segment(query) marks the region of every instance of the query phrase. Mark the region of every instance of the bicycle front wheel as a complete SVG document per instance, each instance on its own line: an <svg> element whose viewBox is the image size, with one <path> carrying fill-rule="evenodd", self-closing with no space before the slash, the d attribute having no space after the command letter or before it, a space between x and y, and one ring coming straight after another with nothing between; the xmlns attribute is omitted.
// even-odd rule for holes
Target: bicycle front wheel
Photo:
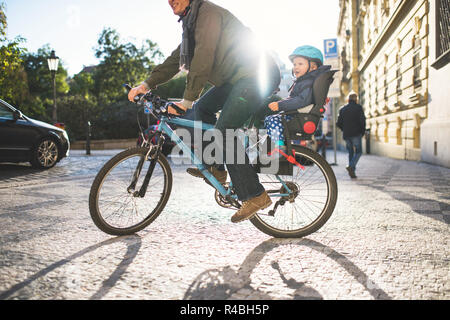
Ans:
<svg viewBox="0 0 450 320"><path fill-rule="evenodd" d="M106 233L113 235L127 235L135 233L143 229L156 219L164 208L170 196L172 185L172 175L169 163L163 155L159 156L157 160L145 159L149 148L132 148L116 155L104 165L97 175L91 187L89 199L89 207L91 216L96 226ZM155 166L144 197L136 196L140 189L152 161L156 161ZM134 186L130 188L133 183L135 181Z"/></svg>
<svg viewBox="0 0 450 320"><path fill-rule="evenodd" d="M304 168L294 167L292 176L280 176L283 183L274 175L264 174L259 175L260 181L268 193L273 195L278 194L287 194L289 189L292 193L288 196L276 196L272 197L273 205L263 211L259 212L250 220L256 228L265 233L274 237L289 238L287 237L297 238L306 236L316 231L323 226L330 217L336 205L338 192L336 178L332 169L326 161L317 153L307 148L299 146L292 146L295 151L296 159ZM275 212L269 212L274 209Z"/></svg>

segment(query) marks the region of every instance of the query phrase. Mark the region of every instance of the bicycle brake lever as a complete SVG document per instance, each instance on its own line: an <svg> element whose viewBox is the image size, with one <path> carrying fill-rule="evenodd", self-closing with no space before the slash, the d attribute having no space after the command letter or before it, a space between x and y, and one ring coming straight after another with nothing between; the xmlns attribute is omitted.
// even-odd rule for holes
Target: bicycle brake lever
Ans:
<svg viewBox="0 0 450 320"><path fill-rule="evenodd" d="M133 100L134 100L135 103L139 104L142 100L142 98L146 95L142 94L139 94L135 96Z"/></svg>

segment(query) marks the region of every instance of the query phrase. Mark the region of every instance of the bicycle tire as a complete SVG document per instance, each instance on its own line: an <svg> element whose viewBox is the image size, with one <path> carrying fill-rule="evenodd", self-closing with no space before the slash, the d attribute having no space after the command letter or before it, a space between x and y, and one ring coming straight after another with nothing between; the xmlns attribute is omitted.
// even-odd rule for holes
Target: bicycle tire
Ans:
<svg viewBox="0 0 450 320"><path fill-rule="evenodd" d="M283 213L276 210L273 217L267 213L275 206L274 204L267 209L256 214L250 221L259 230L268 235L278 238L299 238L304 237L315 232L319 229L327 222L334 210L337 201L338 189L335 175L332 169L325 159L315 152L307 148L300 146L292 146L295 152L297 161L301 163L305 163L304 170L294 166L294 174L292 176L282 176L282 180L290 182L288 186L298 190L298 194L292 203L303 202L312 212L315 206L318 210L317 216L307 223L298 227L286 228L275 226L275 219ZM301 176L304 178L301 182L294 182L296 172L301 172L306 172ZM289 213L300 220L306 218L300 217L299 210L295 208ZM323 202L323 208L319 207L317 197L327 197ZM314 203L310 206L305 202L307 197L312 197ZM323 189L312 189L304 182L313 179L310 184L316 188L320 187ZM277 180L273 179L275 175L265 175L272 176L271 184L276 185ZM260 181L264 184L264 179L260 174ZM326 192L326 195L321 195L321 192ZM313 192L310 196L307 192ZM309 171L309 176L305 173ZM300 208L301 212L304 209Z"/></svg>
<svg viewBox="0 0 450 320"><path fill-rule="evenodd" d="M128 169L124 163L129 159L136 161L145 157L149 149L145 148L136 147L124 151L111 158L101 169L95 178L92 184L89 197L89 208L91 217L96 226L105 233L118 236L133 234L145 228L157 218L164 208L170 196L172 185L172 174L170 166L166 158L160 154L155 165L155 169L145 197L135 197L127 189L131 181L136 165L131 162ZM129 220L133 218L134 210L126 216L131 201L135 208L135 213L139 215L137 205L144 210L151 210L150 214L144 213L143 218L138 218L137 222L130 225L122 226L108 220L113 214L124 215ZM119 210L123 207L121 212L114 212L108 217L105 216L106 212L105 208L98 206L101 201L110 202L109 206L113 206L114 202L120 204ZM162 188L154 181L158 174L164 178ZM144 168L140 173L139 178L143 180L147 170ZM117 194L117 199L125 198L124 201L113 200L111 193ZM157 189L161 189L160 195L160 199L151 198L155 194L159 194ZM111 199L103 199L103 190ZM118 188L111 187L113 183L121 186ZM132 174L123 172L131 168ZM143 166L147 165L151 161L145 160ZM111 176L112 181L105 184ZM155 205L147 202L149 201L155 202ZM113 171L117 177L112 177ZM127 199L132 199L127 204Z"/></svg>

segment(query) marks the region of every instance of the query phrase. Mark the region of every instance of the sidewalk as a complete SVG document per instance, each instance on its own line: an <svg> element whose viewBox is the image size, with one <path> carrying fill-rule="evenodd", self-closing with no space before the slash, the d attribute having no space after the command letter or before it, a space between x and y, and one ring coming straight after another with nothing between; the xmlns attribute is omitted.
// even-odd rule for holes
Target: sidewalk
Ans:
<svg viewBox="0 0 450 320"><path fill-rule="evenodd" d="M356 174L358 178L354 180L350 178L345 168L348 165L347 154L344 152L337 151L337 162L338 166L333 166L341 190L345 189L349 197L355 188L364 188L370 194L376 191L388 195L391 199L409 207L411 212L432 218L450 224L450 169L422 162L393 159L374 155L363 154L357 166ZM333 151L328 150L327 155L327 159L330 163L334 162L334 156ZM367 197L365 201L376 201L376 198ZM391 210L395 210L395 207L390 207ZM354 199L356 201L363 199Z"/></svg>
<svg viewBox="0 0 450 320"><path fill-rule="evenodd" d="M208 184L185 173L187 165L171 165L173 177L172 195L160 216L147 228L135 235L126 237L112 237L100 231L93 223L89 213L88 198L93 178L104 163L120 150L107 150L87 156L82 152L76 152L50 170L30 172L28 168L9 165L0 170L0 223L5 231L0 237L0 249L3 261L0 265L0 299L196 299L241 300L302 299L395 299L450 299L449 217L450 213L450 169L418 162L391 159L372 155L363 155L357 167L358 179L350 179L346 170L346 153L337 152L337 165L332 167L337 177L339 191L336 208L328 222L318 231L302 239L274 239L259 231L248 221L237 224L229 222L234 211L219 207L214 199L214 191ZM327 155L330 162L335 161L331 150Z"/></svg>

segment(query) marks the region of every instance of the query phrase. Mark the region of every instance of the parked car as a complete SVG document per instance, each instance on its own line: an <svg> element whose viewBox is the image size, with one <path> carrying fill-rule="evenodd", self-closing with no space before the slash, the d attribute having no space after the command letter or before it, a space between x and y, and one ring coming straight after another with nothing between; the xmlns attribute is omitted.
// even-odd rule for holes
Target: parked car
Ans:
<svg viewBox="0 0 450 320"><path fill-rule="evenodd" d="M25 116L22 112L0 99L0 162L30 162L32 166L36 168L47 169L53 167L63 158L69 155L70 144L68 136L65 130L41 121L35 120Z"/></svg>

